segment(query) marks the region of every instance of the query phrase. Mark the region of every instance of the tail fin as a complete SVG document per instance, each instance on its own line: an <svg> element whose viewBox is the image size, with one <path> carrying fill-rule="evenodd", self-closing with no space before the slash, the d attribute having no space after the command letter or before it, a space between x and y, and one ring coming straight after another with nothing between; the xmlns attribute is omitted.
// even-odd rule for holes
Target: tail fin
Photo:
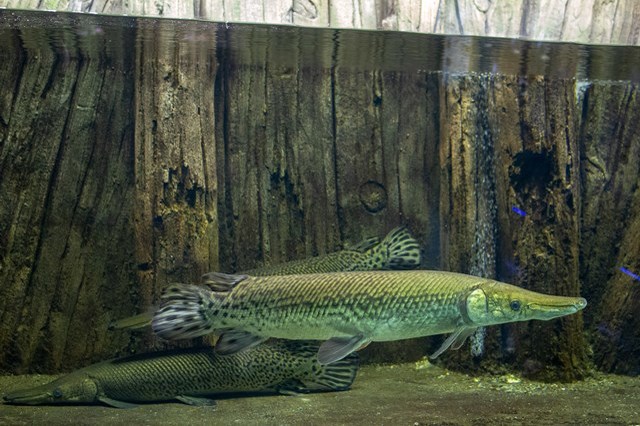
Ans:
<svg viewBox="0 0 640 426"><path fill-rule="evenodd" d="M165 289L162 295L163 302L160 309L153 315L152 325L154 332L160 337L171 340L193 338L211 333L214 329L210 311L215 303L215 294L209 290L200 286L183 284L174 284Z"/></svg>
<svg viewBox="0 0 640 426"><path fill-rule="evenodd" d="M317 360L317 353L319 346L317 342L297 341L291 341L287 343L290 350L300 356L313 359L314 365L309 374L298 378L304 385L307 391L340 391L349 389L355 379L357 373L359 368L359 356L355 351L342 359L333 363L326 365L321 365Z"/></svg>
<svg viewBox="0 0 640 426"><path fill-rule="evenodd" d="M147 311L134 316L132 316L112 321L109 325L109 330L128 329L136 329L144 327L151 325L154 314L158 307L155 306Z"/></svg>
<svg viewBox="0 0 640 426"><path fill-rule="evenodd" d="M374 265L374 269L390 269L394 270L401 269L412 269L420 265L421 261L421 251L419 243L409 232L406 227L398 227L391 231L383 240L380 244L372 248L370 254L370 261L378 264Z"/></svg>

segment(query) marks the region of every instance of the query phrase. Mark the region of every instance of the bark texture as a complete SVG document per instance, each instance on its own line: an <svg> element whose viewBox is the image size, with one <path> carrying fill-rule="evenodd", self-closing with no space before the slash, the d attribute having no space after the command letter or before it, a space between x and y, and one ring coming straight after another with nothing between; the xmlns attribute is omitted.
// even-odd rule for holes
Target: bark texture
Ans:
<svg viewBox="0 0 640 426"><path fill-rule="evenodd" d="M588 311L586 317L593 333L595 361L597 365L607 371L636 375L640 373L640 313L639 260L640 246L639 242L640 222L638 217L640 172L640 130L638 126L640 116L637 84L612 83L586 86L584 90L584 123L582 132L583 180L584 194L581 274L585 291L595 307Z"/></svg>
<svg viewBox="0 0 640 426"><path fill-rule="evenodd" d="M4 91L1 108L0 143L0 279L3 295L0 301L0 364L5 371L53 371L87 362L126 343L126 336L115 337L106 330L110 319L133 308L129 292L135 290L132 263L135 238L130 218L135 197L131 168L134 160L133 139L133 60L124 53L124 44L132 39L133 31L114 32L110 41L117 48L112 51L98 42L90 48L102 52L87 58L75 43L71 32L50 49L43 49L41 32L27 29L2 34L2 86L12 89Z"/></svg>
<svg viewBox="0 0 640 426"><path fill-rule="evenodd" d="M127 2L104 0L0 0L0 7L66 11L139 16L159 16L173 18L192 18L228 22L266 23L339 28L395 30L426 33L480 35L589 43L638 45L640 41L640 3L634 0L545 0L539 1L519 0L501 1L479 0L468 1L450 0L221 0L140 0Z"/></svg>

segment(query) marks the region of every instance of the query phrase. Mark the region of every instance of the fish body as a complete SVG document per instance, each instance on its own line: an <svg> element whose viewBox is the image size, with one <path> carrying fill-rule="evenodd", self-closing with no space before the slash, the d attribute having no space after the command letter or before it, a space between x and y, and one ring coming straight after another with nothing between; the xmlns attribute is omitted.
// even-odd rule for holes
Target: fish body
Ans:
<svg viewBox="0 0 640 426"><path fill-rule="evenodd" d="M4 396L4 401L11 404L28 405L67 403L102 403L121 408L130 407L132 403L177 400L194 405L214 405L215 401L210 397L231 393L271 391L285 393L292 392L342 390L349 388L355 377L358 367L357 357L346 358L338 367L318 365L316 354L319 346L317 342L280 341L258 346L231 356L218 356L209 348L185 349L137 355L98 363L76 371L47 384L34 388L12 392Z"/></svg>
<svg viewBox="0 0 640 426"><path fill-rule="evenodd" d="M347 271L384 270L411 269L419 266L421 259L421 250L419 244L404 226L393 229L381 242L378 238L370 238L364 240L354 247L321 256L287 262L277 265L244 271L242 274L254 276L260 276L319 273ZM116 329L131 329L144 327L150 324L157 307L153 307L149 311L113 322L109 328Z"/></svg>
<svg viewBox="0 0 640 426"><path fill-rule="evenodd" d="M440 271L409 271L371 271L258 277L212 273L205 276L207 286L173 285L163 293L163 306L155 313L152 326L157 335L167 339L190 338L220 330L224 332L216 345L216 351L222 354L231 354L269 338L325 340L318 352L318 360L324 364L334 362L372 341L390 341L446 333L453 333L433 356L437 356L449 347L458 348L477 327L535 319L546 320L574 313L587 306L584 298L545 295L493 280L469 275Z"/></svg>

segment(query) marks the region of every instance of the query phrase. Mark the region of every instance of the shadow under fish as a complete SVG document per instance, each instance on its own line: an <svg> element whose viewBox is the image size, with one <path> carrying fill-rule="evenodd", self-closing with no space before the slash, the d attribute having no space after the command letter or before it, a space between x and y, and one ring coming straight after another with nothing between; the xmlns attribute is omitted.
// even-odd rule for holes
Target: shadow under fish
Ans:
<svg viewBox="0 0 640 426"><path fill-rule="evenodd" d="M32 388L10 392L2 397L5 403L19 405L94 404L100 403L119 408L131 408L137 403L144 403L176 400L191 405L216 406L214 398L245 394L268 393L290 394L329 391L341 391L349 389L355 378L359 365L357 355L350 356L338 363L326 366L320 365L317 360L318 343L306 341L274 341L230 356L217 356L209 347L174 350L137 355L102 362L80 369L47 384Z"/></svg>

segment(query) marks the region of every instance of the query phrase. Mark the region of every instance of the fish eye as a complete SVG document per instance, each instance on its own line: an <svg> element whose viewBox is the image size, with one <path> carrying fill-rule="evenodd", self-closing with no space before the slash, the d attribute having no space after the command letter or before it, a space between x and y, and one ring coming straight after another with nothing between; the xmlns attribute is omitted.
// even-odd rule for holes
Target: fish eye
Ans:
<svg viewBox="0 0 640 426"><path fill-rule="evenodd" d="M510 308L514 311L519 311L521 307L521 302L518 300L512 300L510 303Z"/></svg>
<svg viewBox="0 0 640 426"><path fill-rule="evenodd" d="M63 396L63 392L58 388L56 388L56 390L55 388L52 394L55 399L60 398Z"/></svg>

